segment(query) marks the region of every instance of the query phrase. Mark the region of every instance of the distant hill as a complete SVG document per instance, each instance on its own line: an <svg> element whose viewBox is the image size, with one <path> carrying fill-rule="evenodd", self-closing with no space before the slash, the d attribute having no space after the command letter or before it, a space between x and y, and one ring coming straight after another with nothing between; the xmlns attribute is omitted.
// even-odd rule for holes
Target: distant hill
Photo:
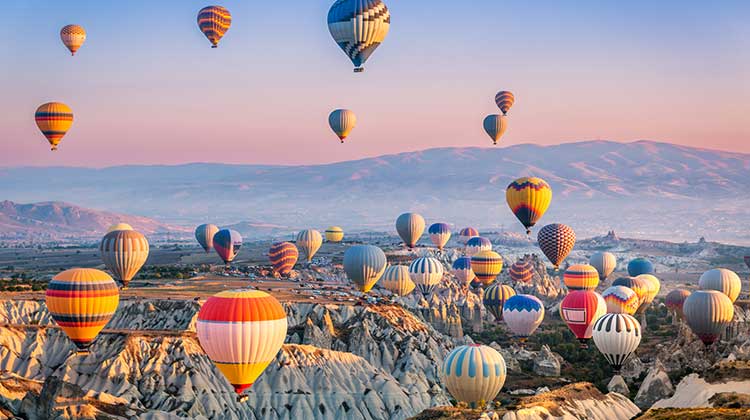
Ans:
<svg viewBox="0 0 750 420"><path fill-rule="evenodd" d="M444 220L458 227L469 224L494 229L517 229L517 223L505 205L504 191L510 180L527 175L541 176L553 185L554 201L543 221L569 223L580 233L590 235L613 229L627 235L692 241L703 235L709 240L750 241L743 224L750 220L747 194L750 190L750 155L644 141L629 143L590 141L552 146L520 145L503 148L440 148L322 165L304 166L233 165L199 163L173 166L122 166L99 169L54 167L44 168L7 168L0 170L0 190L6 198L21 201L62 200L92 207L147 216L187 226L204 221L225 225L251 220L292 229L338 224L350 229L391 228L394 219L401 211L419 211L431 222Z"/></svg>

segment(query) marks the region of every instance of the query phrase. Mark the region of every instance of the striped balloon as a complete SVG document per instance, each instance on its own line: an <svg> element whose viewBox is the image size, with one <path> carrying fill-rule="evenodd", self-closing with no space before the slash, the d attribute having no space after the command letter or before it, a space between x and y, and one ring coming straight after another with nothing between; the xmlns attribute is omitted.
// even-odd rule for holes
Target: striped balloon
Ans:
<svg viewBox="0 0 750 420"><path fill-rule="evenodd" d="M225 8L221 6L207 6L200 10L197 17L197 22L200 30L212 44L212 48L217 48L219 42L228 30L231 25L232 17L229 11Z"/></svg>
<svg viewBox="0 0 750 420"><path fill-rule="evenodd" d="M477 236L479 236L479 231L476 229L472 227L465 227L459 231L459 239L464 245L471 238Z"/></svg>
<svg viewBox="0 0 750 420"><path fill-rule="evenodd" d="M602 296L592 290L574 290L565 296L560 305L560 313L563 320L579 341L585 346L585 342L592 337L592 329L595 321L600 317L607 313L607 306Z"/></svg>
<svg viewBox="0 0 750 420"><path fill-rule="evenodd" d="M501 91L496 94L495 99L495 103L502 112L505 116L513 105L515 100L512 92L508 91Z"/></svg>
<svg viewBox="0 0 750 420"><path fill-rule="evenodd" d="M675 316L679 319L684 319L683 306L685 301L691 294L690 290L682 289L676 289L669 292L666 296L665 300L665 304L669 310L673 312Z"/></svg>
<svg viewBox="0 0 750 420"><path fill-rule="evenodd" d="M615 270L617 263L616 257L612 253L608 252L597 252L591 255L589 260L589 264L595 268L598 272L600 281L605 281L608 276Z"/></svg>
<svg viewBox="0 0 750 420"><path fill-rule="evenodd" d="M413 260L409 267L409 276L416 285L418 289L425 297L429 295L440 282L443 278L444 270L442 263L437 259L429 257L421 257Z"/></svg>
<svg viewBox="0 0 750 420"><path fill-rule="evenodd" d="M595 290L599 283L599 275L597 271L593 266L585 264L578 264L570 266L564 273L563 278L564 283L569 290Z"/></svg>
<svg viewBox="0 0 750 420"><path fill-rule="evenodd" d="M739 295L741 290L741 281L738 275L734 272L730 270L722 268L718 268L709 270L702 274L699 280L699 288L705 290L715 290L724 293L733 302L735 302Z"/></svg>
<svg viewBox="0 0 750 420"><path fill-rule="evenodd" d="M216 252L224 262L228 265L232 262L238 253L242 245L242 236L237 231L229 229L222 229L215 234L213 240L213 245Z"/></svg>
<svg viewBox="0 0 750 420"><path fill-rule="evenodd" d="M509 270L510 278L514 281L518 283L531 283L533 278L534 273L534 269L533 265L531 261L525 260L520 260L511 265Z"/></svg>
<svg viewBox="0 0 750 420"><path fill-rule="evenodd" d="M660 282L658 278L651 274L641 274L636 277L646 281L647 286L647 290L646 294L644 298L643 307L644 305L643 312L647 309L655 299L660 289Z"/></svg>
<svg viewBox="0 0 750 420"><path fill-rule="evenodd" d="M503 308L506 301L511 297L517 295L514 289L507 285L499 284L493 284L486 288L483 295L483 305L494 317L498 321L503 321Z"/></svg>
<svg viewBox="0 0 750 420"><path fill-rule="evenodd" d="M495 281L497 276L502 271L503 263L502 257L497 253L493 251L489 251L485 250L478 253L471 257L471 266L477 278L484 286L488 286Z"/></svg>
<svg viewBox="0 0 750 420"><path fill-rule="evenodd" d="M640 301L635 291L628 287L615 285L608 288L601 294L606 303L608 313L622 313L632 315L636 312L640 305Z"/></svg>
<svg viewBox="0 0 750 420"><path fill-rule="evenodd" d="M126 230L122 231L114 231L107 234L103 237L99 248L103 261L106 266L122 284L123 288L127 288L131 280L138 272L145 263L149 254L149 244L145 236L138 232L133 230Z"/></svg>
<svg viewBox="0 0 750 420"><path fill-rule="evenodd" d="M466 242L465 251L467 256L471 257L483 251L492 251L492 244L490 240L483 237L477 236L472 238L471 238Z"/></svg>
<svg viewBox="0 0 750 420"><path fill-rule="evenodd" d="M508 327L519 339L519 341L524 342L537 329L544 319L545 311L543 304L536 296L521 294L509 298L505 303L503 307L503 319Z"/></svg>
<svg viewBox="0 0 750 420"><path fill-rule="evenodd" d="M401 265L394 266L388 266L385 271L380 281L381 285L386 289L399 296L405 296L411 293L415 289L416 285L410 278L409 267Z"/></svg>
<svg viewBox="0 0 750 420"><path fill-rule="evenodd" d="M641 274L654 274L654 269L653 264L648 260L644 258L635 258L628 263L627 270L630 277L635 277Z"/></svg>
<svg viewBox="0 0 750 420"><path fill-rule="evenodd" d="M452 273L457 279L460 285L467 288L470 284L476 277L471 267L471 258L464 256L458 258L453 262L452 267Z"/></svg>
<svg viewBox="0 0 750 420"><path fill-rule="evenodd" d="M118 230L133 230L132 226L126 223L117 223L112 225L107 229L107 233Z"/></svg>
<svg viewBox="0 0 750 420"><path fill-rule="evenodd" d="M369 292L381 277L386 267L387 261L385 254L380 248L370 245L357 245L349 248L345 251L343 261L344 270L349 278L357 287L363 293Z"/></svg>
<svg viewBox="0 0 750 420"><path fill-rule="evenodd" d="M425 226L425 221L423 217L416 213L404 213L399 216L396 221L396 229L399 235L402 239L407 247L413 248L424 232Z"/></svg>
<svg viewBox="0 0 750 420"><path fill-rule="evenodd" d="M195 230L195 235L196 239L207 254L213 247L213 237L219 230L218 226L211 224L200 224Z"/></svg>
<svg viewBox="0 0 750 420"><path fill-rule="evenodd" d="M543 227L538 234L538 244L540 248L553 265L556 270L569 254L575 245L576 238L574 230L567 225L554 223Z"/></svg>
<svg viewBox="0 0 750 420"><path fill-rule="evenodd" d="M115 313L119 302L119 293L117 285L108 274L100 270L85 268L75 268L61 272L52 278L46 291L46 305L54 321L76 345L80 353L85 353L90 345Z"/></svg>
<svg viewBox="0 0 750 420"><path fill-rule="evenodd" d="M635 351L640 344L642 336L640 324L633 316L627 314L615 313L610 313L602 316L595 322L592 335L595 345L612 367L615 372L619 373L622 366Z"/></svg>
<svg viewBox="0 0 750 420"><path fill-rule="evenodd" d="M636 294L638 298L639 306L635 313L641 313L645 311L646 305L644 305L648 295L648 291L650 286L646 280L633 277L621 277L612 282L612 286L622 286L627 287L633 290Z"/></svg>
<svg viewBox="0 0 750 420"><path fill-rule="evenodd" d="M492 140L495 145L503 135L507 129L508 125L507 118L504 116L492 114L486 116L483 122L483 126L485 131L489 136Z"/></svg>
<svg viewBox="0 0 750 420"><path fill-rule="evenodd" d="M319 231L311 229L305 230L298 233L296 240L297 245L306 255L307 262L310 262L321 246L323 241L323 237Z"/></svg>
<svg viewBox="0 0 750 420"><path fill-rule="evenodd" d="M59 144L72 125L73 121L73 113L70 107L60 102L51 102L40 105L35 112L35 120L39 129L46 138L51 146L51 150L57 150Z"/></svg>
<svg viewBox="0 0 750 420"><path fill-rule="evenodd" d="M328 242L332 242L336 243L342 241L344 236L344 232L342 228L338 226L332 226L327 228L325 232L325 237Z"/></svg>
<svg viewBox="0 0 750 420"><path fill-rule="evenodd" d="M336 109L329 114L329 126L339 138L342 144L354 128L356 124L357 118L353 111L346 109Z"/></svg>
<svg viewBox="0 0 750 420"><path fill-rule="evenodd" d="M683 314L686 322L693 332L702 340L705 345L710 345L717 341L733 319L734 315L734 306L731 300L724 293L714 290L699 290L692 293L687 297L683 306Z"/></svg>
<svg viewBox="0 0 750 420"><path fill-rule="evenodd" d="M380 0L336 0L329 10L327 21L329 30L334 40L351 60L355 67L354 72L362 72L364 64L370 56L386 38L390 27L390 13L384 3Z"/></svg>
<svg viewBox="0 0 750 420"><path fill-rule="evenodd" d="M84 28L79 25L71 24L63 27L60 32L60 37L63 43L70 52L73 57L75 54L85 41L86 37L86 32Z"/></svg>
<svg viewBox="0 0 750 420"><path fill-rule="evenodd" d="M449 240L451 236L451 232L450 228L447 224L443 223L434 223L428 228L428 233L433 244L440 250L442 250Z"/></svg>
<svg viewBox="0 0 750 420"><path fill-rule="evenodd" d="M442 370L442 377L447 389L456 400L475 406L483 402L485 403L493 401L504 385L506 378L506 367L504 359L499 352L488 346L476 344L459 346L449 353L444 362Z"/></svg>
<svg viewBox="0 0 750 420"><path fill-rule="evenodd" d="M277 355L285 339L287 330L287 318L283 307L273 296L258 290L235 290L221 292L209 298L199 311L196 326L196 331L201 347L227 379L238 395L251 386Z"/></svg>
<svg viewBox="0 0 750 420"><path fill-rule="evenodd" d="M548 183L541 178L531 177L525 177L517 179L509 184L506 190L506 200L509 207L514 214L526 229L527 234L530 234L530 230L542 217L551 203L552 195L552 191Z"/></svg>
<svg viewBox="0 0 750 420"><path fill-rule="evenodd" d="M268 256L274 271L280 275L285 276L291 272L298 259L299 255L297 247L293 244L289 242L278 242L280 243L275 243L270 247Z"/></svg>

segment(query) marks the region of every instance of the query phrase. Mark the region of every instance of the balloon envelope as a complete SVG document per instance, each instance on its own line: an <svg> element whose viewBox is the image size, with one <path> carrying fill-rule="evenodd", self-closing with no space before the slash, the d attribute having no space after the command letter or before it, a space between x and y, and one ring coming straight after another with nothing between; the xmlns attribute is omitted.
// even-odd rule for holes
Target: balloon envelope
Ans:
<svg viewBox="0 0 750 420"><path fill-rule="evenodd" d="M472 227L465 227L459 231L459 239L462 243L466 244L467 241L471 238L477 236L479 236L479 231L476 229Z"/></svg>
<svg viewBox="0 0 750 420"><path fill-rule="evenodd" d="M589 264L597 270L599 277L602 282L615 270L617 263L616 257L612 253L608 252L596 252L590 257Z"/></svg>
<svg viewBox="0 0 750 420"><path fill-rule="evenodd" d="M200 224L195 230L195 235L196 239L201 246L207 254L213 247L213 237L219 230L218 226L211 224Z"/></svg>
<svg viewBox="0 0 750 420"><path fill-rule="evenodd" d="M630 288L625 286L616 285L608 288L601 294L606 304L608 313L623 313L633 315L638 309L640 305L640 300L636 292Z"/></svg>
<svg viewBox="0 0 750 420"><path fill-rule="evenodd" d="M528 284L532 281L534 273L534 268L532 262L528 260L520 260L511 265L509 271L510 279L516 282Z"/></svg>
<svg viewBox="0 0 750 420"><path fill-rule="evenodd" d="M496 94L495 98L495 102L498 107L505 116L513 105L515 100L513 92L507 91L501 91Z"/></svg>
<svg viewBox="0 0 750 420"><path fill-rule="evenodd" d="M231 25L232 17L229 11L225 8L221 6L207 6L200 10L197 17L197 22L200 30L212 44L212 48L217 48L219 42L228 30Z"/></svg>
<svg viewBox="0 0 750 420"><path fill-rule="evenodd" d="M71 55L75 55L79 48L82 46L86 39L86 32L83 27L79 25L71 24L63 27L60 32L60 36L63 43L66 47L71 53Z"/></svg>
<svg viewBox="0 0 750 420"><path fill-rule="evenodd" d="M215 234L213 240L213 245L216 252L225 263L227 264L231 263L239 252L242 245L242 236L237 231L229 229L222 229Z"/></svg>
<svg viewBox="0 0 750 420"><path fill-rule="evenodd" d="M307 261L310 262L322 245L323 241L323 237L319 231L311 229L300 231L296 238L296 243L300 250L301 250L305 253Z"/></svg>
<svg viewBox="0 0 750 420"><path fill-rule="evenodd" d="M502 270L503 264L503 259L499 254L493 251L484 250L471 257L471 266L477 279L485 286L489 285L494 282Z"/></svg>
<svg viewBox="0 0 750 420"><path fill-rule="evenodd" d="M653 264L648 260L644 258L635 258L628 263L627 270L630 277L635 277L641 274L654 274L654 269Z"/></svg>
<svg viewBox="0 0 750 420"><path fill-rule="evenodd" d="M464 256L456 259L452 265L452 272L458 280L460 285L464 287L468 287L469 285L476 277L471 267L471 257Z"/></svg>
<svg viewBox="0 0 750 420"><path fill-rule="evenodd" d="M721 335L732 320L734 315L734 307L732 302L725 294L715 290L699 290L690 294L686 299L683 306L683 314L686 322L693 332L702 340L705 345L709 345L719 340Z"/></svg>
<svg viewBox="0 0 750 420"><path fill-rule="evenodd" d="M421 215L414 213L404 213L399 216L396 221L396 229L399 235L402 239L407 247L413 248L424 232L425 226L425 220Z"/></svg>
<svg viewBox="0 0 750 420"><path fill-rule="evenodd" d="M622 366L639 345L642 337L640 323L632 316L627 314L615 313L610 313L602 316L595 322L592 335L594 343L598 349L607 360L616 372L619 372Z"/></svg>
<svg viewBox="0 0 750 420"><path fill-rule="evenodd" d="M429 257L421 257L413 260L409 267L409 276L416 285L418 290L425 296L429 295L440 282L442 279L444 272L443 264L437 259Z"/></svg>
<svg viewBox="0 0 750 420"><path fill-rule="evenodd" d="M647 280L635 277L621 277L612 282L612 286L622 286L627 287L634 291L638 298L639 306L636 313L641 313L646 310L647 305L644 305L648 298L648 293L650 286Z"/></svg>
<svg viewBox="0 0 750 420"><path fill-rule="evenodd" d="M449 226L445 223L434 223L428 228L428 233L433 244L440 250L442 250L449 240L451 236L451 231Z"/></svg>
<svg viewBox="0 0 750 420"><path fill-rule="evenodd" d="M564 283L569 290L595 290L599 283L599 275L597 270L593 266L585 264L576 264L567 268L563 276Z"/></svg>
<svg viewBox="0 0 750 420"><path fill-rule="evenodd" d="M735 302L739 295L741 290L741 281L738 275L734 272L730 270L722 268L717 268L706 271L702 274L699 280L699 288L705 290L715 290L724 293L733 302Z"/></svg>
<svg viewBox="0 0 750 420"><path fill-rule="evenodd" d="M401 265L394 266L388 266L385 271L379 283L386 289L399 296L405 296L411 293L416 287L415 283L411 280L409 272L409 267Z"/></svg>
<svg viewBox="0 0 750 420"><path fill-rule="evenodd" d="M349 135L356 125L357 118L353 111L346 109L336 109L329 114L329 125L342 143Z"/></svg>
<svg viewBox="0 0 750 420"><path fill-rule="evenodd" d="M343 261L344 270L349 278L361 292L365 293L370 291L380 278L385 270L387 262L386 256L380 248L370 245L357 245L349 248L345 251Z"/></svg>
<svg viewBox="0 0 750 420"><path fill-rule="evenodd" d="M684 303L687 298L691 295L691 291L684 289L676 289L669 292L666 296L665 300L665 304L669 310L673 312L678 319L684 319L683 308Z"/></svg>
<svg viewBox="0 0 750 420"><path fill-rule="evenodd" d="M481 402L488 402L493 401L505 383L506 375L506 367L504 359L499 352L488 346L476 344L459 346L449 353L444 362L442 370L442 375L446 388L456 400L475 405Z"/></svg>
<svg viewBox="0 0 750 420"><path fill-rule="evenodd" d="M289 242L274 243L270 248L268 256L274 271L280 275L285 276L291 272L298 259L299 255L297 247L293 244Z"/></svg>
<svg viewBox="0 0 750 420"><path fill-rule="evenodd" d="M552 191L547 182L540 178L532 177L525 177L517 179L508 185L506 192L506 200L509 207L514 214L526 229L528 235L531 229L541 218L544 214L549 206L552 198Z"/></svg>
<svg viewBox="0 0 750 420"><path fill-rule="evenodd" d="M382 0L336 0L329 10L327 21L329 30L334 40L350 59L355 67L354 72L363 72L363 65L371 55L385 39L389 31L390 25L390 13Z"/></svg>
<svg viewBox="0 0 750 420"><path fill-rule="evenodd" d="M332 226L327 228L325 232L325 237L327 241L332 242L341 242L344 236L344 232L342 228L337 226Z"/></svg>
<svg viewBox="0 0 750 420"><path fill-rule="evenodd" d="M107 233L103 238L100 244L100 252L104 263L118 281L119 280L125 288L145 263L149 254L149 244L145 236L138 232L133 230L122 230Z"/></svg>
<svg viewBox="0 0 750 420"><path fill-rule="evenodd" d="M132 226L126 223L117 223L112 225L108 227L107 233L118 230L133 230Z"/></svg>
<svg viewBox="0 0 750 420"><path fill-rule="evenodd" d="M606 304L602 296L592 290L574 290L567 294L560 305L560 310L561 316L569 328L579 340L585 340L592 337L592 329L595 321L606 313Z"/></svg>
<svg viewBox="0 0 750 420"><path fill-rule="evenodd" d="M545 310L542 302L534 296L521 294L510 297L505 303L503 307L503 320L511 331L523 341L535 331L544 319Z"/></svg>
<svg viewBox="0 0 750 420"><path fill-rule="evenodd" d="M508 124L506 116L493 114L485 117L483 122L483 126L485 131L492 140L494 144L498 144L497 143L507 130Z"/></svg>
<svg viewBox="0 0 750 420"><path fill-rule="evenodd" d="M492 244L490 240L483 237L477 236L472 238L471 238L466 242L465 251L467 256L471 257L483 251L492 251Z"/></svg>
<svg viewBox="0 0 750 420"><path fill-rule="evenodd" d="M51 102L40 105L35 112L35 120L39 129L46 138L51 146L51 150L57 150L59 144L72 125L73 121L73 113L70 107L60 102Z"/></svg>
<svg viewBox="0 0 750 420"><path fill-rule="evenodd" d="M558 269L560 264L564 261L574 247L576 239L575 232L567 225L554 223L543 227L538 234L538 244L541 250L553 265L555 269Z"/></svg>
<svg viewBox="0 0 750 420"><path fill-rule="evenodd" d="M503 308L506 301L511 297L517 295L514 289L507 285L497 284L492 284L484 290L483 301L484 307L494 316L497 321L503 321Z"/></svg>

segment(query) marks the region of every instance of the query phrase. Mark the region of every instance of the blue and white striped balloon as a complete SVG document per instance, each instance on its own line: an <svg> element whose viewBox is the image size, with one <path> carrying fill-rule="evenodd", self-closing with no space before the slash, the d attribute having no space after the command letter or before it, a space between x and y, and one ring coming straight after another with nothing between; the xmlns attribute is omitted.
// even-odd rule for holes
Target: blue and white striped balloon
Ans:
<svg viewBox="0 0 750 420"><path fill-rule="evenodd" d="M475 255L482 251L488 250L492 251L492 244L490 240L483 237L477 236L469 239L466 244L466 248L465 253L470 257Z"/></svg>
<svg viewBox="0 0 750 420"><path fill-rule="evenodd" d="M474 280L476 276L472 269L471 264L471 257L464 256L460 257L453 262L452 268L452 272L459 282L459 284L465 287L468 287L470 283Z"/></svg>
<svg viewBox="0 0 750 420"><path fill-rule="evenodd" d="M451 231L449 226L445 223L434 223L429 227L428 232L431 240L436 247L440 250L442 250L449 240L451 236Z"/></svg>
<svg viewBox="0 0 750 420"><path fill-rule="evenodd" d="M384 3L380 0L336 0L329 10L328 17L328 27L332 37L339 46L351 60L355 67L354 72L363 72L363 65L371 55L385 39L389 31L390 25L390 13Z"/></svg>
<svg viewBox="0 0 750 420"><path fill-rule="evenodd" d="M504 359L500 353L488 346L476 344L459 346L449 353L444 362L442 372L442 377L446 387L456 400L465 402L475 406L481 402L487 403L493 401L505 383L507 370Z"/></svg>
<svg viewBox="0 0 750 420"><path fill-rule="evenodd" d="M416 285L418 290L425 296L429 295L440 282L442 279L444 271L442 263L437 259L429 257L421 257L414 260L409 267L409 276Z"/></svg>

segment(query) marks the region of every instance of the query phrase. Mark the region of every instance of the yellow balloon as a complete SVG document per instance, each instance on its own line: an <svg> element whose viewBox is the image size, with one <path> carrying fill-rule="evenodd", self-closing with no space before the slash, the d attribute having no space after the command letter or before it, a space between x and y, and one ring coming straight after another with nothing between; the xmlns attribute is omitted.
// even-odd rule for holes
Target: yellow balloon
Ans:
<svg viewBox="0 0 750 420"><path fill-rule="evenodd" d="M38 127L42 133L47 139L51 146L51 150L57 150L58 145L72 125L73 121L73 111L66 105L59 102L52 102L43 104L37 108L35 115L35 120Z"/></svg>
<svg viewBox="0 0 750 420"><path fill-rule="evenodd" d="M82 26L78 25L71 24L63 27L60 32L60 36L63 43L69 50L71 53L71 55L75 55L79 48L82 46L86 39L86 31Z"/></svg>

